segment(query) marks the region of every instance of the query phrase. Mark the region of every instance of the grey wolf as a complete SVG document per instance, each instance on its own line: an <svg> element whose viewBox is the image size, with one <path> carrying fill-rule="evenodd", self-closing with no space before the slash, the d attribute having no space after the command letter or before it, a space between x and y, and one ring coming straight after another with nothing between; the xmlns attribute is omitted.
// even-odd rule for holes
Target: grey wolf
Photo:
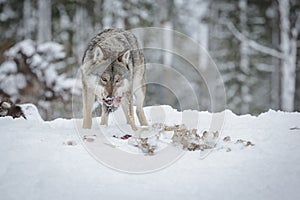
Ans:
<svg viewBox="0 0 300 200"><path fill-rule="evenodd" d="M145 79L145 63L143 54L138 45L137 39L131 32L120 29L106 29L91 39L85 52L82 60L82 64L80 68L82 80L83 106L83 128L91 128L92 122L92 107L96 96L102 106L101 123L103 125L108 125L108 117L111 112L113 112L121 106L126 117L127 122L133 130L137 130L134 119L133 96L134 95L136 99L136 113L141 125L147 125L147 121L143 109L143 104L146 92Z"/></svg>

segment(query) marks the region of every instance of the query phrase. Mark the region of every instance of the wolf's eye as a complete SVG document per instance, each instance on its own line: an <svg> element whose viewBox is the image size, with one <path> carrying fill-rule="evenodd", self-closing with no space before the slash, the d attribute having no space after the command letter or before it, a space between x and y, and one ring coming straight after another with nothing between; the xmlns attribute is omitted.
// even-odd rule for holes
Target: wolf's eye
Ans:
<svg viewBox="0 0 300 200"><path fill-rule="evenodd" d="M108 82L106 81L108 80L104 77L101 77L101 81L104 83Z"/></svg>
<svg viewBox="0 0 300 200"><path fill-rule="evenodd" d="M115 82L115 83L119 83L120 81L120 79L116 79Z"/></svg>

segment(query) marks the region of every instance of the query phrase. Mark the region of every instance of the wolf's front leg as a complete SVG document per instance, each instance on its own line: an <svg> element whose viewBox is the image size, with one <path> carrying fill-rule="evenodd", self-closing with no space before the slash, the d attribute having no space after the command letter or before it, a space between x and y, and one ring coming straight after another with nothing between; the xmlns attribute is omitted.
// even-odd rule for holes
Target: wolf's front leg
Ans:
<svg viewBox="0 0 300 200"><path fill-rule="evenodd" d="M92 108L95 96L94 93L94 91L87 87L83 80L82 84L82 88L83 102L83 128L90 129L92 125Z"/></svg>
<svg viewBox="0 0 300 200"><path fill-rule="evenodd" d="M135 124L134 118L133 105L133 100L132 95L127 95L127 96L124 100L123 98L121 105L122 103L122 108L126 117L127 123L128 124L131 126L132 130L136 131L137 129L136 125Z"/></svg>
<svg viewBox="0 0 300 200"><path fill-rule="evenodd" d="M146 117L144 113L143 107L143 103L145 98L145 93L146 91L145 84L142 84L144 85L139 88L135 90L135 95L137 103L136 108L136 112L141 125L143 126L147 126L148 124Z"/></svg>
<svg viewBox="0 0 300 200"><path fill-rule="evenodd" d="M103 125L108 125L108 116L109 114L105 105L103 103L102 105L102 109L101 120L100 124Z"/></svg>

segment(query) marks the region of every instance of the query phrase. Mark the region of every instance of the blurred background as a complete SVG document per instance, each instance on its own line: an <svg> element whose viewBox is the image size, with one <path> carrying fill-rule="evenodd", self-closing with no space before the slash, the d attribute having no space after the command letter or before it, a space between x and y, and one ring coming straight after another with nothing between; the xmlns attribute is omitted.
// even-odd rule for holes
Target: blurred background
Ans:
<svg viewBox="0 0 300 200"><path fill-rule="evenodd" d="M106 28L114 27L128 29L144 27L159 27L173 30L186 34L202 47L192 48L187 44L178 41L171 31L164 35L152 33L151 37L155 38L167 48L178 45L180 50L194 59L201 70L201 74L196 74L190 63L178 56L171 56L164 52L151 53L151 49L145 50L146 62L170 66L171 70L160 71L156 66L147 66L147 79L157 83L162 79L167 80L169 85L176 86L178 82L178 74L174 74L172 68L183 72L199 103L195 103L188 97L187 90L183 85L175 96L169 89L158 84L150 84L146 87L148 92L145 105L168 104L180 110L191 109L217 111L225 108L221 105L212 109L211 96L218 101L218 95L223 94L218 88L218 84L209 92L207 82L214 82L216 77L211 72L211 60L203 50L207 50L209 54L218 67L226 89L226 107L238 114L258 114L270 109L290 111L300 111L300 35L300 2L296 0L198 0L191 1L173 0L97 0L90 1L69 0L0 0L0 98L8 98L17 103L34 103L38 107L43 119L49 120L59 117L72 117L72 95L80 97L80 91L73 87L76 81L76 76L84 51L89 40L96 34ZM135 31L143 47L150 40L145 32Z"/></svg>

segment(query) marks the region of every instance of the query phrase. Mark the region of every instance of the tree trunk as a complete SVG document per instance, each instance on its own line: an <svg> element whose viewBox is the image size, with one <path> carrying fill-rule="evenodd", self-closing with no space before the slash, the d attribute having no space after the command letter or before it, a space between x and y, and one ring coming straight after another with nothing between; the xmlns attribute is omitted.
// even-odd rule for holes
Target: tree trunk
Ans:
<svg viewBox="0 0 300 200"><path fill-rule="evenodd" d="M86 47L86 45L83 41L87 41L89 40L91 35L89 35L93 32L93 28L89 14L86 7L85 7L80 4L76 5L76 10L73 23L74 25L73 29L74 29L73 51L75 54L79 63L81 62L82 58L82 56Z"/></svg>
<svg viewBox="0 0 300 200"><path fill-rule="evenodd" d="M24 38L27 39L31 38L31 30L32 32L31 27L32 21L31 14L32 10L31 12L31 0L24 0L23 5L23 18L24 34Z"/></svg>
<svg viewBox="0 0 300 200"><path fill-rule="evenodd" d="M163 52L163 57L162 61L164 66L166 67L164 71L165 71L165 81L166 87L167 87L173 84L172 82L174 79L174 77L172 77L172 73L170 67L172 67L172 61L173 57L172 53L173 45L173 34L172 30L173 26L169 10L174 8L173 7L173 0L161 0L159 3L159 23L160 27L166 29L163 33L161 37L163 38L162 45L164 53ZM174 106L175 102L176 99L171 95L170 91L166 91L165 97L168 101L168 105ZM168 89L171 88L170 86Z"/></svg>
<svg viewBox="0 0 300 200"><path fill-rule="evenodd" d="M272 66L274 66L272 70L271 87L271 108L276 110L280 109L280 104L281 106L280 99L280 67L279 69L280 63L280 59L276 57L273 56L272 59ZM278 23L279 18L277 13L276 15L275 13L272 19L272 45L274 48L278 48L279 46L279 36L280 38ZM272 8L275 11L273 12L278 12L277 8L276 3L273 3Z"/></svg>
<svg viewBox="0 0 300 200"><path fill-rule="evenodd" d="M97 31L99 31L103 29L104 25L103 20L104 22L104 1L106 0L99 0L95 2L94 12L96 16L95 22L96 20L95 29Z"/></svg>
<svg viewBox="0 0 300 200"><path fill-rule="evenodd" d="M290 38L290 30L291 30L289 17L290 13L290 9L289 0L278 0L279 5L280 23L280 48L282 53L284 57L282 60L281 71L281 109L285 111L293 111L294 109L295 82L296 78L295 74L296 70L296 57L295 53L296 51L293 38Z"/></svg>
<svg viewBox="0 0 300 200"><path fill-rule="evenodd" d="M51 41L51 0L38 0L38 21L37 40L39 44L47 41Z"/></svg>
<svg viewBox="0 0 300 200"><path fill-rule="evenodd" d="M249 86L247 82L247 78L246 78L249 74L250 71L249 68L248 44L247 40L243 39L245 40L241 40L240 47L240 68L242 73L245 78L244 82L241 86L241 97L242 101L241 108L241 113L248 113L249 111L250 96L249 93ZM239 7L240 11L239 18L241 30L242 35L247 35L247 8L247 0L239 0Z"/></svg>

